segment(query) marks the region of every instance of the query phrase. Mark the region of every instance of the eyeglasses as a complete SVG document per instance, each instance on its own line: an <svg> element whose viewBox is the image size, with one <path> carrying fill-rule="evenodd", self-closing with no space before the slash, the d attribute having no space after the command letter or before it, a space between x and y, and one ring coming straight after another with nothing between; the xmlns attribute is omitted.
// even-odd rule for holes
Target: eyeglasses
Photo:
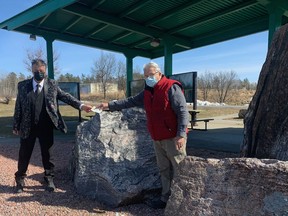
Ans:
<svg viewBox="0 0 288 216"><path fill-rule="evenodd" d="M156 73L149 75L144 75L145 78L149 78L148 77L152 78L158 73L160 72L158 70Z"/></svg>

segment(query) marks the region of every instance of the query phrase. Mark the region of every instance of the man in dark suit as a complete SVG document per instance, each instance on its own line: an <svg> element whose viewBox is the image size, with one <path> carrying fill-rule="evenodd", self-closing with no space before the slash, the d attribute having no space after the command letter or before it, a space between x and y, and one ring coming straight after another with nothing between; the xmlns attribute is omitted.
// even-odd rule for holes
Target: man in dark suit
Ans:
<svg viewBox="0 0 288 216"><path fill-rule="evenodd" d="M48 78L46 75L46 63L40 59L36 59L32 61L32 66L33 78L22 81L18 83L18 93L15 107L13 129L13 133L20 136L20 145L18 165L18 170L15 174L16 186L16 192L22 192L24 185L24 179L36 140L37 137L40 144L43 166L45 171L44 174L44 179L47 184L46 190L51 191L55 191L55 186L53 181L54 173L54 165L51 159L51 151L53 144L53 129L55 128L65 133L67 132L67 128L58 108L58 99L70 105L76 109L84 110L90 113L92 106L83 104L71 95L61 90L58 86L56 81Z"/></svg>

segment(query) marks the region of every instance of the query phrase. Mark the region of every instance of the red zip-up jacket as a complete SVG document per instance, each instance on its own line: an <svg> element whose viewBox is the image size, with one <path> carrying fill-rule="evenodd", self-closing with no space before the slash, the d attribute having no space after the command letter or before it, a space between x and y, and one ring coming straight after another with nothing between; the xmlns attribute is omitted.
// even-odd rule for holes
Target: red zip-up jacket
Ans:
<svg viewBox="0 0 288 216"><path fill-rule="evenodd" d="M147 121L147 126L151 136L153 140L158 140L169 139L177 136L177 117L171 107L168 96L168 92L172 85L176 83L182 86L178 81L167 79L164 75L160 81L154 86L153 95L151 91L147 90L144 91L144 106L146 111Z"/></svg>

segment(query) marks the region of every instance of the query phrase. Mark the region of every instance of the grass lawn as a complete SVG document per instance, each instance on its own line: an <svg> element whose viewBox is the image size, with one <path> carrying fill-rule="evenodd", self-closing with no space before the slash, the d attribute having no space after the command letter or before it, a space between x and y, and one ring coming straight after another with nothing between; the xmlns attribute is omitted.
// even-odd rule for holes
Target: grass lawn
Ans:
<svg viewBox="0 0 288 216"><path fill-rule="evenodd" d="M12 134L12 126L14 110L15 105L15 101L12 100L8 105L6 104L0 104L0 137L16 137L16 136ZM198 107L198 109L202 111L198 115L197 113L197 118L209 118L217 116L221 116L225 115L234 114L238 113L241 108L237 107L233 107L229 106L230 107L220 106L216 106L214 107ZM72 134L75 133L75 124L77 127L77 123L72 125L72 131L69 127L69 121L77 122L78 121L79 123L79 111L75 109L68 105L64 105L59 108L62 115L68 126L68 134ZM91 114L81 111L81 114L82 120L90 120L89 115L93 115L93 113ZM55 134L62 134L57 131Z"/></svg>
<svg viewBox="0 0 288 216"><path fill-rule="evenodd" d="M200 113L197 114L197 118L209 118L219 116L229 115L232 114L236 114L238 115L239 110L245 108L240 108L237 106L234 107L232 106L227 107L223 106L215 106L208 107L202 106L197 108L200 110Z"/></svg>
<svg viewBox="0 0 288 216"><path fill-rule="evenodd" d="M13 116L14 114L15 101L10 101L9 104L1 104L0 102L0 137L18 137L14 135L12 133ZM63 105L65 106L60 106L60 111L66 123L69 123L69 121L74 121L79 122L79 111L68 105ZM84 111L81 111L81 114L82 120L87 120L91 118L87 117L90 115ZM75 126L71 127L74 131L68 130L68 134L73 133L75 133ZM55 134L63 134L61 133L57 131Z"/></svg>

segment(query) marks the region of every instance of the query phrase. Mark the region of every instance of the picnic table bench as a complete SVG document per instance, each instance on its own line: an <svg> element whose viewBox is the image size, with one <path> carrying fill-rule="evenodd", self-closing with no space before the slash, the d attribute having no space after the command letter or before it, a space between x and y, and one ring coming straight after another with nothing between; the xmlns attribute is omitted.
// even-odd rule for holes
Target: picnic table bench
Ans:
<svg viewBox="0 0 288 216"><path fill-rule="evenodd" d="M208 129L207 124L210 120L211 121L215 119L209 118L205 119L195 119L190 121L191 125L191 128L192 130L195 123L198 122L203 121L205 124L205 128L203 129L194 129L195 130L202 130L207 131Z"/></svg>
<svg viewBox="0 0 288 216"><path fill-rule="evenodd" d="M200 110L188 110L188 111L191 116L191 122L190 120L191 126L191 128L192 130L194 126L197 126L197 124L195 123L203 121L205 124L205 129L193 129L195 130L202 130L207 131L208 129L207 125L209 121L215 120L211 118L201 119L197 119L196 115L202 111Z"/></svg>

